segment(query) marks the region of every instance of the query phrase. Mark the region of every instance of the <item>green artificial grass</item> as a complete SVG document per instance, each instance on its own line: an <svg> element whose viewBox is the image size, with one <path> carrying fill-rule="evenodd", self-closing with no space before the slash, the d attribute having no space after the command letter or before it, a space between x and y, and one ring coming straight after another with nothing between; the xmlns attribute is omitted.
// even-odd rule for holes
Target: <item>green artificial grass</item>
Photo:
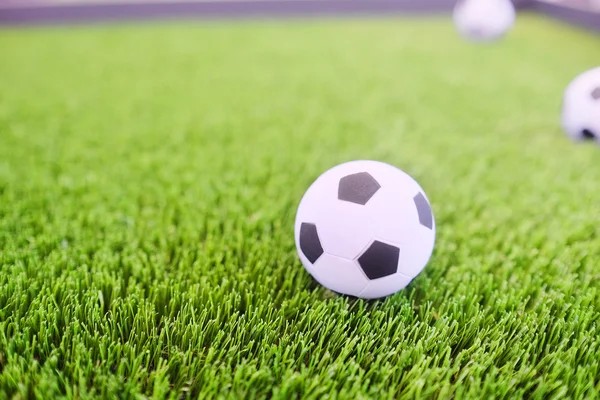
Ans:
<svg viewBox="0 0 600 400"><path fill-rule="evenodd" d="M396 19L174 23L0 30L0 398L179 398L372 399L397 398L593 398L600 390L600 149L591 144L573 144L560 132L559 113L562 90L575 75L600 63L600 37L538 17L524 14L507 40L492 46L476 46L458 40L448 19ZM303 193L320 172L351 159L376 159L398 166L420 181L432 203L438 229L435 253L426 269L404 290L384 300L367 302L335 295L314 282L296 257L293 235L294 212Z"/></svg>

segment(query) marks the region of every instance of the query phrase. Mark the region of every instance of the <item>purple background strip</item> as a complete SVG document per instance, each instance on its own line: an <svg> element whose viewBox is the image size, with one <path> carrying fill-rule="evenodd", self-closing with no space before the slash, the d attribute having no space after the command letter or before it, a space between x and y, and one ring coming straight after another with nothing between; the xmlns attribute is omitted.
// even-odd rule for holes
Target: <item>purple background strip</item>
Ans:
<svg viewBox="0 0 600 400"><path fill-rule="evenodd" d="M65 22L85 22L90 21L171 18L199 18L273 16L287 16L353 14L422 13L439 13L451 11L454 0L362 0L280 1L255 1L239 1L175 2L161 3L157 2L121 4L72 4L57 6L42 6L38 5L15 8L0 8L0 24L31 24Z"/></svg>
<svg viewBox="0 0 600 400"><path fill-rule="evenodd" d="M449 13L456 0L283 0L248 0L216 1L212 0L195 2L148 2L92 4L52 4L46 0L0 0L0 25L70 24L107 21L168 19L286 17L345 15L427 14ZM600 13L596 13L533 0L513 0L519 8L527 8L564 21L600 31Z"/></svg>
<svg viewBox="0 0 600 400"><path fill-rule="evenodd" d="M535 2L533 9L543 14L563 21L569 23L600 32L600 12L591 12L581 9L571 8L555 4L543 2Z"/></svg>

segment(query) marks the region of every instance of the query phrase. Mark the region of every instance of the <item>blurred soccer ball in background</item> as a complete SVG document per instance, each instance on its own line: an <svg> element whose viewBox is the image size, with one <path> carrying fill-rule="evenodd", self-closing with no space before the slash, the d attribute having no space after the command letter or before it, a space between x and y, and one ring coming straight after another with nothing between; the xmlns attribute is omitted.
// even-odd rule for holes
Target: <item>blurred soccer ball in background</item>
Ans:
<svg viewBox="0 0 600 400"><path fill-rule="evenodd" d="M497 40L504 36L512 27L515 21L516 13L513 3L509 0L458 0L454 8L453 17L456 29L461 36L469 41L478 42L488 42Z"/></svg>
<svg viewBox="0 0 600 400"><path fill-rule="evenodd" d="M590 140L600 144L600 67L598 67L587 71L577 76L567 87L564 93L562 103L562 125L565 132L570 138L577 141Z"/></svg>

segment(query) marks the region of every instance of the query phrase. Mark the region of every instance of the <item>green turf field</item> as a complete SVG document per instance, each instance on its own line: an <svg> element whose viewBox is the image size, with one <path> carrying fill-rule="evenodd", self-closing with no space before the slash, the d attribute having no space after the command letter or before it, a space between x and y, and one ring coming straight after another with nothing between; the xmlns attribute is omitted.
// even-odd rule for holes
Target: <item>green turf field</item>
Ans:
<svg viewBox="0 0 600 400"><path fill-rule="evenodd" d="M600 63L600 37L533 16L523 16L508 39L495 47L472 46L458 40L449 21L388 19L154 24L0 30L0 253L0 398L179 397L352 399L472 397L593 398L600 390L600 149L592 145L573 145L561 132L558 115L563 87L577 74ZM294 211L305 189L322 172L336 164L357 158L378 159L403 168L420 182L432 202L438 229L436 249L428 267L407 289L383 301L367 302L337 296L314 283L296 256L293 234Z"/></svg>

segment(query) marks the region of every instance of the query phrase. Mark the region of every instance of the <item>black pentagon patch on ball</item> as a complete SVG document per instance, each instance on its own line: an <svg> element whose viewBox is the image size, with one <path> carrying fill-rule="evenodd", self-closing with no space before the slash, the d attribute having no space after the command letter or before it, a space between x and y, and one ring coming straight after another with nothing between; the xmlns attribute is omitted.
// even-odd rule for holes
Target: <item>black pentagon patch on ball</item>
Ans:
<svg viewBox="0 0 600 400"><path fill-rule="evenodd" d="M304 255L313 265L316 261L324 252L318 235L316 225L311 223L302 223L300 229L299 240L300 244L300 248Z"/></svg>
<svg viewBox="0 0 600 400"><path fill-rule="evenodd" d="M582 129L581 135L584 140L592 140L596 139L596 137L594 133L590 130L588 129L584 129L583 131Z"/></svg>
<svg viewBox="0 0 600 400"><path fill-rule="evenodd" d="M357 259L360 266L369 279L376 279L391 275L397 272L400 249L397 247L384 243L375 240L368 249Z"/></svg>
<svg viewBox="0 0 600 400"><path fill-rule="evenodd" d="M365 205L371 198L381 187L379 183L367 172L358 173L346 176L340 179L338 190L338 199L344 201L351 202L356 204Z"/></svg>
<svg viewBox="0 0 600 400"><path fill-rule="evenodd" d="M596 87L591 93L591 96L593 100L599 100L600 98L600 87Z"/></svg>
<svg viewBox="0 0 600 400"><path fill-rule="evenodd" d="M432 230L433 226L433 217L431 209L429 204L424 195L420 191L414 198L414 202L416 206L420 224Z"/></svg>

